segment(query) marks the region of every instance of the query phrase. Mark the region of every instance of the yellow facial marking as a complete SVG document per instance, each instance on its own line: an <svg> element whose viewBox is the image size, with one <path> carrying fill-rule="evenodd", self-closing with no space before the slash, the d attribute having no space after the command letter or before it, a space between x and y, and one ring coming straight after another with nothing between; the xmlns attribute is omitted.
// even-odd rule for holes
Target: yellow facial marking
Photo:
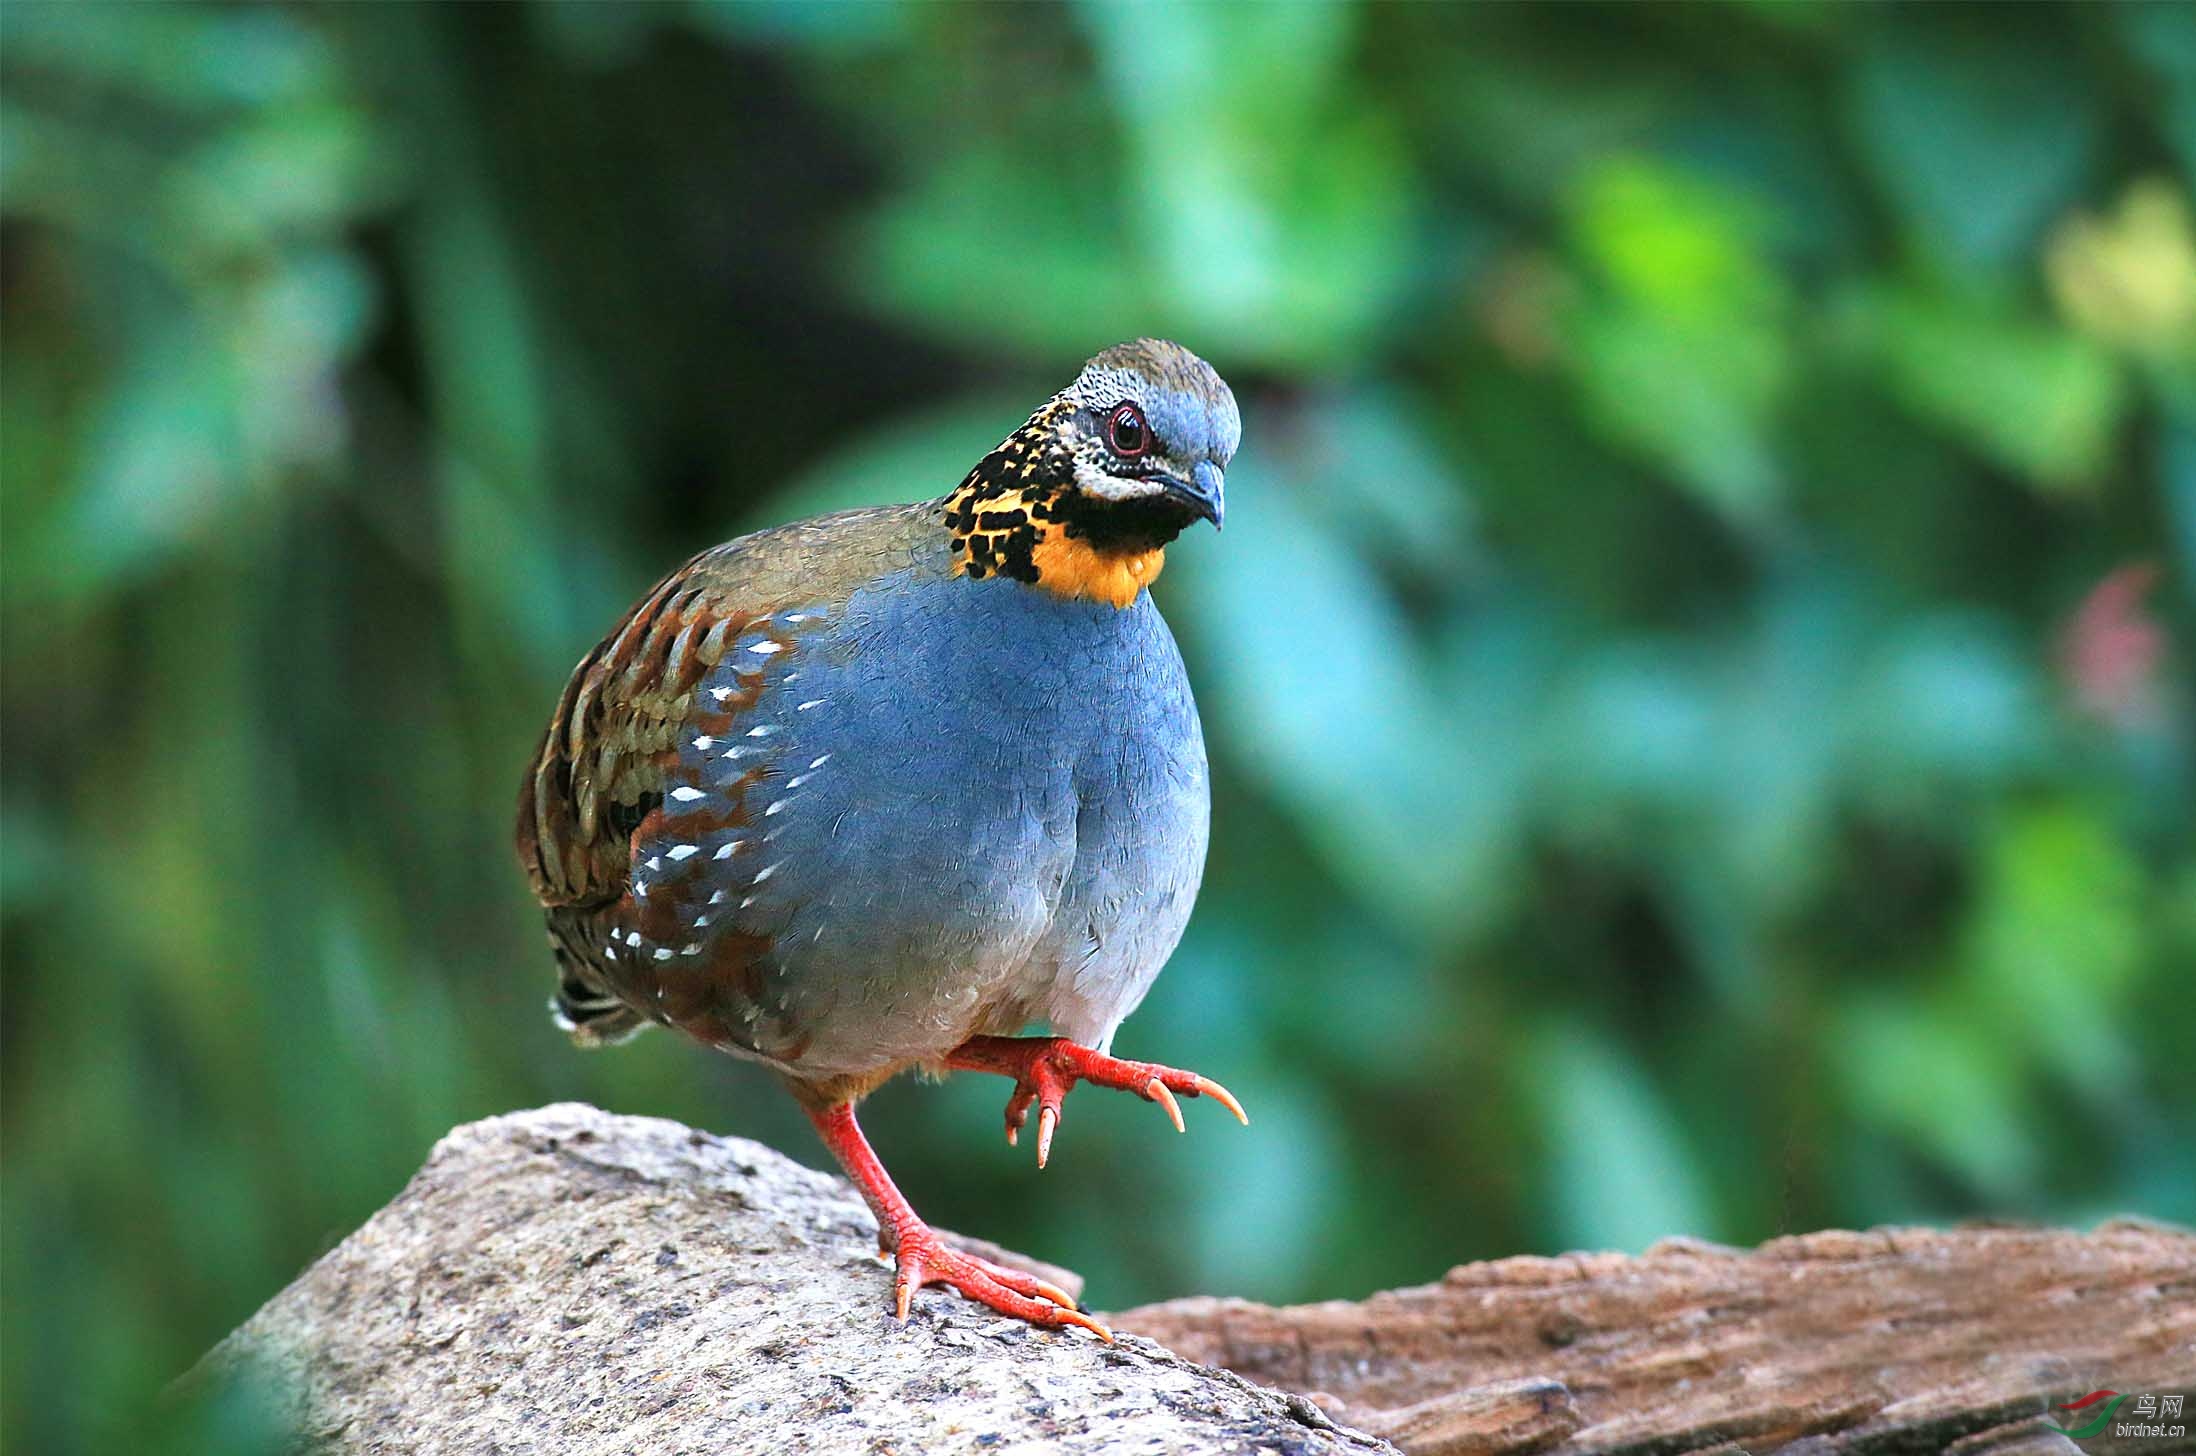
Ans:
<svg viewBox="0 0 2196 1456"><path fill-rule="evenodd" d="M1124 609L1161 573L1164 550L1158 545L1097 547L1072 529L1065 504L1072 492L1074 464L1068 446L1054 426L1074 406L1056 399L988 456L939 504L953 554L951 574L981 581L999 576L1068 599L1091 599Z"/></svg>

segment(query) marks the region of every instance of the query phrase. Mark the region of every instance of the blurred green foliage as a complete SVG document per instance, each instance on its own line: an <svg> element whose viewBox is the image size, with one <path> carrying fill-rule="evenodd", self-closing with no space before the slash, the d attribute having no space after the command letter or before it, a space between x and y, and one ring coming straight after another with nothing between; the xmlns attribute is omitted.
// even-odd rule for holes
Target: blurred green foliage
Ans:
<svg viewBox="0 0 2196 1456"><path fill-rule="evenodd" d="M1221 366L1246 407L1228 533L1181 544L1160 593L1192 660L1217 764L1216 840L1197 922L1122 1048L1221 1076L1255 1112L1247 1133L1194 1108L1187 1140L1131 1099L1077 1098L1052 1171L1000 1143L995 1081L893 1086L872 1103L871 1130L919 1207L1086 1271L1101 1307L1200 1289L1278 1299L1356 1295L1479 1256L1985 1214L2084 1222L2122 1211L2196 1219L2196 878L2187 615L2196 568L2196 28L2186 7L1075 6L149 7L12 2L0 10L4 489L5 1431L9 1450L245 1448L235 1410L163 1416L148 1394L389 1196L453 1122L565 1096L758 1136L820 1162L792 1106L759 1071L662 1038L583 1057L550 1028L548 959L505 839L518 772L568 667L659 570L732 532L840 504L938 494L1095 348L1142 331L1177 336Z"/></svg>

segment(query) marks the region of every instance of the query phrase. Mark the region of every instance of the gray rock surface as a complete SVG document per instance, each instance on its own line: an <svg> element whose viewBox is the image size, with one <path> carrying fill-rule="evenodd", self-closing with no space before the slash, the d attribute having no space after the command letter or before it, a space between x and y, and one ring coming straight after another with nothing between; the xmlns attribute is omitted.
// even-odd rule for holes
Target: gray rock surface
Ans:
<svg viewBox="0 0 2196 1456"><path fill-rule="evenodd" d="M889 1276L873 1257L874 1223L850 1186L753 1143L566 1103L464 1126L446 1136L404 1192L223 1342L191 1378L201 1386L250 1374L271 1387L286 1419L320 1451L521 1456L705 1453L1215 1452L1376 1453L1393 1448L1335 1424L1311 1403L1181 1359L1134 1335L1109 1345L1078 1331L1036 1331L940 1289L925 1290L905 1327L888 1317Z"/></svg>

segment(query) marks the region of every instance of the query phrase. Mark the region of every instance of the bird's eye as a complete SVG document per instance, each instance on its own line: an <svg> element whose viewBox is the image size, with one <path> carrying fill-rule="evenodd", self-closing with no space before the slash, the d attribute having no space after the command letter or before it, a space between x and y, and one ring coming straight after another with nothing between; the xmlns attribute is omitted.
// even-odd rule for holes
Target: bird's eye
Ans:
<svg viewBox="0 0 2196 1456"><path fill-rule="evenodd" d="M1133 403L1122 403L1116 407L1108 419L1107 432L1109 445L1116 454L1125 458L1135 458L1145 453L1150 443L1150 435L1141 412Z"/></svg>

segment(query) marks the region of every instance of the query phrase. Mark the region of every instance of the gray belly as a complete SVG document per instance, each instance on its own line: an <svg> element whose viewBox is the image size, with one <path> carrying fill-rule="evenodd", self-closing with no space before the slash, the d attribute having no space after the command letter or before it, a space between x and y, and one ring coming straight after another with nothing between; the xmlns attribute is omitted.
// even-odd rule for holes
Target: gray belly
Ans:
<svg viewBox="0 0 2196 1456"><path fill-rule="evenodd" d="M858 593L839 610L790 609L790 648L759 662L735 652L701 693L756 696L724 733L687 736L664 819L636 840L636 874L654 860L681 917L704 922L675 946L634 945L650 1000L685 1011L668 1019L808 1077L847 1076L938 1056L968 1036L1047 1020L1059 1034L1102 1046L1141 998L1181 936L1201 877L1210 811L1205 750L1177 648L1148 597L1127 610L1058 600L1017 583L898 577ZM760 696L733 674L762 672Z"/></svg>

